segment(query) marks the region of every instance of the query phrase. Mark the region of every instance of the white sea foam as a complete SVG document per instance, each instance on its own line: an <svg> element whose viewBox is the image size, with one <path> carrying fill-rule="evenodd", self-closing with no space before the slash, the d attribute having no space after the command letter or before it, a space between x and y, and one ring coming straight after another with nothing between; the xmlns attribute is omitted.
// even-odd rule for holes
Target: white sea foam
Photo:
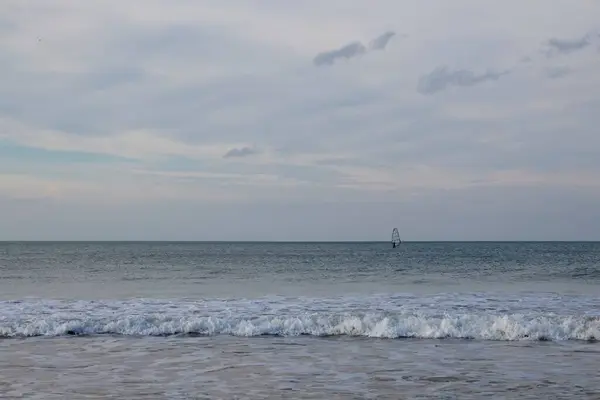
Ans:
<svg viewBox="0 0 600 400"><path fill-rule="evenodd" d="M251 336L270 335L293 336L299 335L328 336L342 335L377 338L459 338L481 340L553 340L600 340L600 316L566 309L562 313L544 311L534 306L506 308L512 302L508 298L500 304L495 299L481 299L478 304L464 299L460 302L440 298L424 300L404 297L372 298L366 299L266 299L251 301L238 300L186 301L131 300L127 301L65 301L37 300L0 302L0 338L16 337L108 334L138 336L185 335L220 335Z"/></svg>
<svg viewBox="0 0 600 400"><path fill-rule="evenodd" d="M592 317L505 315L452 315L436 318L413 315L398 315L384 316L375 314L359 315L331 315L323 314L305 315L257 316L249 318L231 318L183 316L166 315L131 316L119 315L101 318L64 315L41 318L34 320L1 321L0 336L9 337L110 334L144 336L187 334L210 335L226 334L240 336L279 335L285 336L306 335L322 336L341 335L383 338L462 338L487 340L594 340L600 337L600 319Z"/></svg>

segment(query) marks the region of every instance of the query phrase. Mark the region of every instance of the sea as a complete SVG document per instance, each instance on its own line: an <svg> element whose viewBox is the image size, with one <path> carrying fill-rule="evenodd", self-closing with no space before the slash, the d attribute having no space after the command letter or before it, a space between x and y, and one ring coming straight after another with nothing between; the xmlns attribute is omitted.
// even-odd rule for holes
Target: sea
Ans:
<svg viewBox="0 0 600 400"><path fill-rule="evenodd" d="M507 399L600 399L600 242L406 242L395 248L385 243L40 242L0 242L0 399Z"/></svg>

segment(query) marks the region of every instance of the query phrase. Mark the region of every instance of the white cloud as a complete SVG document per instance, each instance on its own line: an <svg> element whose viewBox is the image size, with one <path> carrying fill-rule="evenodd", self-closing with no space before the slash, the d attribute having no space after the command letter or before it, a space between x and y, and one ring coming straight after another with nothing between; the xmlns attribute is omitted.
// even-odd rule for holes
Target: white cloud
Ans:
<svg viewBox="0 0 600 400"><path fill-rule="evenodd" d="M25 146L50 150L90 153L97 153L128 158L141 159L165 156L184 156L192 158L219 158L233 145L239 145L239 143L225 144L192 145L181 141L170 138L168 132L136 131L127 131L115 133L111 135L94 136L86 135L84 131L79 134L73 134L50 130L38 130L7 119L0 119L0 138Z"/></svg>
<svg viewBox="0 0 600 400"><path fill-rule="evenodd" d="M55 2L6 0L0 7L0 166L3 170L0 191L5 197L51 199L55 202L97 206L101 198L116 205L134 202L158 204L170 201L265 203L340 201L387 202L418 197L423 205L438 189L462 192L466 209L474 191L501 187L508 191L587 188L580 196L596 196L600 140L597 134L600 82L597 55L600 3L557 0L550 7L546 1L484 3L475 0L439 1L346 0L290 2L268 1L162 1L158 0ZM320 67L312 63L316 56L357 41L366 46L362 56ZM129 160L71 162L74 153L121 157ZM378 51L367 50L377 36L388 40ZM510 71L500 77L493 73Z"/></svg>

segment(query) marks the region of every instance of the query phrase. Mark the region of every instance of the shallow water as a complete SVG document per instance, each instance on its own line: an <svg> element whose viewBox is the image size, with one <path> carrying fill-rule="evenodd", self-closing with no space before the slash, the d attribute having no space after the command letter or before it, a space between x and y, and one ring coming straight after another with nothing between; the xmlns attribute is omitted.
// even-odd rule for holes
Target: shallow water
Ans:
<svg viewBox="0 0 600 400"><path fill-rule="evenodd" d="M380 243L286 243L0 243L0 376L0 398L150 398L155 399L230 398L408 398L600 398L600 243L407 243L395 250Z"/></svg>
<svg viewBox="0 0 600 400"><path fill-rule="evenodd" d="M228 336L208 337L103 337L90 337L16 340L0 342L0 388L3 398L22 396L41 399L80 398L136 398L159 399L223 398L354 399L444 398L449 399L510 398L553 399L584 398L597 399L600 394L598 363L600 356L598 346L588 343L513 343L449 340L376 340L339 337L323 338L297 337L290 338L266 337L248 339Z"/></svg>

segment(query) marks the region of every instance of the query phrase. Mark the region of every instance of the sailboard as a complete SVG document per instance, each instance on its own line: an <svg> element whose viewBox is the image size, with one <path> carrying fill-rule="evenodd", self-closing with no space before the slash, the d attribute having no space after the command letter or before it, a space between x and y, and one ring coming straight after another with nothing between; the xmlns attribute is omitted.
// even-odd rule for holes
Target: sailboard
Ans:
<svg viewBox="0 0 600 400"><path fill-rule="evenodd" d="M391 241L393 245L393 248L396 248L401 242L398 230L397 228L394 228L392 232L392 239Z"/></svg>

